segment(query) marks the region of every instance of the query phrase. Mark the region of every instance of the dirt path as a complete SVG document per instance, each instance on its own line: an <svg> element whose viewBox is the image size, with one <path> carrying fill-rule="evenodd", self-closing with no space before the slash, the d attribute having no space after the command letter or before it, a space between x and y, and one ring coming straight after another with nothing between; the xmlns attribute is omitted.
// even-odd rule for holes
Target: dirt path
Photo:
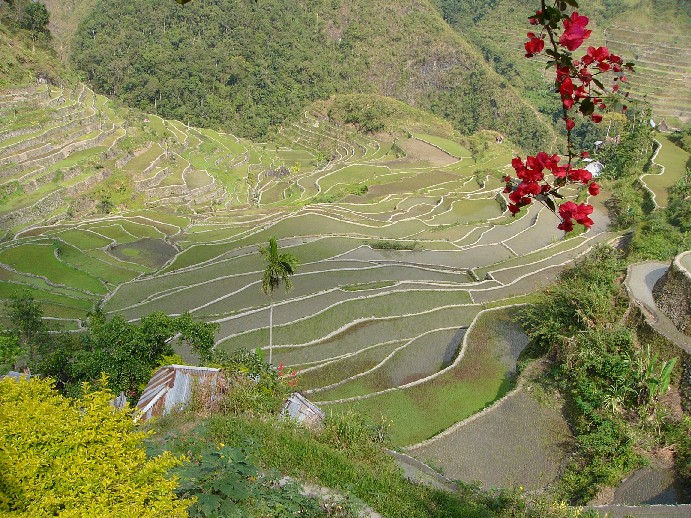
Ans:
<svg viewBox="0 0 691 518"><path fill-rule="evenodd" d="M583 510L595 510L601 517L616 518L634 517L637 518L664 518L687 518L691 517L691 505L683 505L669 506L663 505L641 506L632 506L613 505L609 506L598 506L584 507Z"/></svg>
<svg viewBox="0 0 691 518"><path fill-rule="evenodd" d="M691 338L680 332L672 322L656 305L652 293L655 283L662 277L669 267L667 263L649 261L629 266L625 283L631 298L642 310L649 324L659 333L691 355Z"/></svg>

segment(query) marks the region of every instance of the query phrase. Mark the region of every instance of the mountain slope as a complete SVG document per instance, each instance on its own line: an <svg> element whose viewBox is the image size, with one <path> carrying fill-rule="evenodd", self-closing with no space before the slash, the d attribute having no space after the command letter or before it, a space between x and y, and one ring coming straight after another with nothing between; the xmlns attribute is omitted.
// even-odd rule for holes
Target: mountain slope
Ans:
<svg viewBox="0 0 691 518"><path fill-rule="evenodd" d="M484 62L480 54L444 22L436 8L428 0L365 1L347 2L267 0L259 3L242 0L194 1L182 7L171 1L99 1L80 25L73 48L73 61L98 91L115 95L131 105L199 125L229 128L245 136L257 138L283 122L296 119L310 102L337 93L365 92L389 95L444 117L466 134L485 127L505 132L523 146L532 149L555 142L550 125L536 120L530 106Z"/></svg>
<svg viewBox="0 0 691 518"><path fill-rule="evenodd" d="M623 0L615 2L590 0L582 2L579 11L590 17L593 34L588 43L592 45L606 45L614 52L637 63L636 72L629 75L629 86L632 98L650 101L656 120L666 118L674 124L688 122L691 118L691 89L688 85L691 77L691 4L682 0ZM447 21L480 49L488 62L514 85L519 87L528 100L537 104L545 114L559 110L558 103L544 101L546 92L550 90L550 85L542 79L545 59L526 60L524 56L523 43L527 32L534 29L527 23L527 14L537 9L534 0L478 0L471 2L460 0L435 0Z"/></svg>

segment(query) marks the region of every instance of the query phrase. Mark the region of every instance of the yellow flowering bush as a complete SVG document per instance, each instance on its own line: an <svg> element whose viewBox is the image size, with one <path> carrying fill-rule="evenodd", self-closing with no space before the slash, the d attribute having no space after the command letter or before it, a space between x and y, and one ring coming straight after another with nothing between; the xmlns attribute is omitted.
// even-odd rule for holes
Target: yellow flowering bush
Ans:
<svg viewBox="0 0 691 518"><path fill-rule="evenodd" d="M136 430L130 411L117 410L109 404L114 395L104 387L94 390L87 386L81 399L66 398L53 389L53 380L33 378L27 381L0 380L0 515L41 517L45 516L154 517L185 517L192 500L180 500L173 494L178 482L167 473L181 461L168 453L154 458L148 458L142 442L148 433Z"/></svg>

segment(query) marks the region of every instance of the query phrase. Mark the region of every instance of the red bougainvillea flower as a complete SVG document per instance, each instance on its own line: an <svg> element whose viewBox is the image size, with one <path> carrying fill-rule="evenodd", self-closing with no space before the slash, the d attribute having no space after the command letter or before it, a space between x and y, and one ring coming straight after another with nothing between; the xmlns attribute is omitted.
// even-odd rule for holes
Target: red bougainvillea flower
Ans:
<svg viewBox="0 0 691 518"><path fill-rule="evenodd" d="M591 227L593 223L589 216L593 212L593 208L591 205L583 203L581 204L577 204L572 201L567 201L560 206L558 211L563 223L557 227L568 232L573 229L573 222L570 220L574 220L578 223L583 225L587 228Z"/></svg>
<svg viewBox="0 0 691 518"><path fill-rule="evenodd" d="M561 83L559 87L559 92L564 96L571 96L574 92L574 86L572 81L570 77L566 77Z"/></svg>
<svg viewBox="0 0 691 518"><path fill-rule="evenodd" d="M589 22L588 17L580 16L577 12L573 12L570 18L564 19L564 32L559 39L559 44L566 47L569 51L573 51L577 49L582 45L583 41L589 37L592 31L585 28Z"/></svg>
<svg viewBox="0 0 691 518"><path fill-rule="evenodd" d="M569 220L564 220L558 225L558 229L562 230L566 232L571 232L573 229L573 222L570 218Z"/></svg>
<svg viewBox="0 0 691 518"><path fill-rule="evenodd" d="M578 211L573 216L576 222L586 227L590 229L594 222L592 220L589 216L593 212L593 208L591 205L583 203L578 206Z"/></svg>
<svg viewBox="0 0 691 518"><path fill-rule="evenodd" d="M532 57L536 54L540 53L544 48L544 40L541 38L536 36L534 33L531 32L527 34L529 40L524 45L526 52L526 57Z"/></svg>
<svg viewBox="0 0 691 518"><path fill-rule="evenodd" d="M583 99L588 97L588 93L585 90L584 86L580 85L582 86L577 87L575 91L574 92L574 97L577 99Z"/></svg>
<svg viewBox="0 0 691 518"><path fill-rule="evenodd" d="M589 186L588 190L590 194L594 196L598 195L600 191L600 187L596 182L592 182Z"/></svg>
<svg viewBox="0 0 691 518"><path fill-rule="evenodd" d="M541 16L543 11L540 9L541 10L537 10L535 16L529 18L529 23L532 25L536 25L539 23L539 19Z"/></svg>
<svg viewBox="0 0 691 518"><path fill-rule="evenodd" d="M591 173L585 169L573 169L568 172L568 179L573 182L578 182L586 184L592 179L592 173Z"/></svg>
<svg viewBox="0 0 691 518"><path fill-rule="evenodd" d="M565 120L566 126L567 131L571 131L575 126L575 122L574 119L570 118L566 118Z"/></svg>
<svg viewBox="0 0 691 518"><path fill-rule="evenodd" d="M610 58L610 53L608 48L602 46L597 48L590 46L587 51L587 53L581 60L584 64L589 65L595 62L601 62L606 60Z"/></svg>
<svg viewBox="0 0 691 518"><path fill-rule="evenodd" d="M594 114L591 116L591 120L595 123L600 123L602 120L602 115L598 114Z"/></svg>

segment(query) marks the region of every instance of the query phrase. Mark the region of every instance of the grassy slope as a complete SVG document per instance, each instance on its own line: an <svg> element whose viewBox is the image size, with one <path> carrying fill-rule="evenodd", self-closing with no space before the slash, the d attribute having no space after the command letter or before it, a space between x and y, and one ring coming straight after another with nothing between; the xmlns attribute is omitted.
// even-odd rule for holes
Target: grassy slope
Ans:
<svg viewBox="0 0 691 518"><path fill-rule="evenodd" d="M320 434L272 417L230 416L214 415L200 422L198 416L183 414L164 419L155 428L159 433L152 439L152 447L157 451L164 449L171 450L176 454L186 454L209 448L217 448L219 444L251 449L253 461L265 469L273 469L302 481L307 481L347 494L349 503L366 504L387 517L489 517L509 514L514 502L491 498L469 487L462 487L458 493L452 493L413 483L404 478L393 460L379 446L361 438L356 439L351 443L344 441L337 445ZM343 422L343 437L359 429L357 416L351 416L352 423Z"/></svg>
<svg viewBox="0 0 691 518"><path fill-rule="evenodd" d="M13 31L7 24L8 20L0 24L0 90L10 86L14 87L31 83L38 74L56 80L60 77L64 77L68 75L52 52L46 52L41 42L38 42L36 51L32 51L32 42L26 33ZM3 3L0 7L0 16L9 15L10 9Z"/></svg>

